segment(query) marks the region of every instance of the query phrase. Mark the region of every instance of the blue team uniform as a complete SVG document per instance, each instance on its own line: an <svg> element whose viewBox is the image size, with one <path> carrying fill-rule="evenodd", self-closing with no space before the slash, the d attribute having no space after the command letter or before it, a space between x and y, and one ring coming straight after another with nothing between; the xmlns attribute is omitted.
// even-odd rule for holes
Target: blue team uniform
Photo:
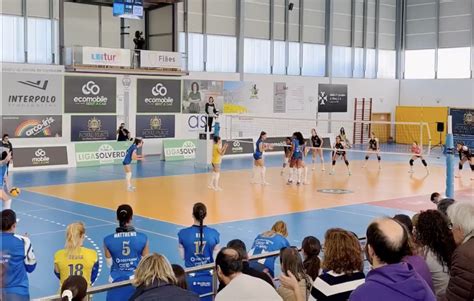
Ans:
<svg viewBox="0 0 474 301"><path fill-rule="evenodd" d="M112 283L131 279L142 257L142 254L148 240L146 235L142 233L137 233L135 230L131 229L131 231L118 231L115 233L107 236L104 240L104 244L111 254L113 263L111 267L109 281ZM107 291L107 300L113 301L122 299L127 300L134 294L135 289L132 285Z"/></svg>
<svg viewBox="0 0 474 301"><path fill-rule="evenodd" d="M298 139L293 139L292 142L293 146L293 150L292 159L295 160L299 160L303 158L302 150L302 146L300 146Z"/></svg>
<svg viewBox="0 0 474 301"><path fill-rule="evenodd" d="M215 229L205 226L203 228L203 246L200 246L200 227L195 225L181 230L178 234L179 244L184 247L184 251L185 267L193 267L208 264L214 262L213 251L220 241L220 234ZM190 290L200 295L208 293L212 291L212 276L210 272L204 271L206 272L200 272L193 275L189 275L188 279L187 279ZM203 298L200 300L212 300L212 296L207 298Z"/></svg>
<svg viewBox="0 0 474 301"><path fill-rule="evenodd" d="M8 165L6 164L0 164L0 175L1 183L2 187L3 187L5 183L4 182L6 177L8 173Z"/></svg>
<svg viewBox="0 0 474 301"><path fill-rule="evenodd" d="M133 159L132 158L133 153L138 149L138 146L135 144L133 144L127 149L126 154L123 160L123 165L129 165L131 164Z"/></svg>
<svg viewBox="0 0 474 301"><path fill-rule="evenodd" d="M272 252L281 250L283 248L291 246L286 238L279 234L274 234L273 236L267 237L260 234L255 239L251 249L249 252L249 256L257 255ZM271 275L274 276L274 268L276 257L268 257L270 258L258 260L258 263L252 262L250 266L257 267L258 264L263 265L270 270Z"/></svg>
<svg viewBox="0 0 474 301"><path fill-rule="evenodd" d="M29 238L11 233L2 232L1 235L2 248L1 253L1 263L3 267L3 271L2 300L29 300L29 283L27 273L33 272L36 267L36 260L31 243Z"/></svg>
<svg viewBox="0 0 474 301"><path fill-rule="evenodd" d="M263 153L261 149L262 139L259 138L256 143L256 146L255 151L253 156L255 160L259 160L262 159L263 155Z"/></svg>

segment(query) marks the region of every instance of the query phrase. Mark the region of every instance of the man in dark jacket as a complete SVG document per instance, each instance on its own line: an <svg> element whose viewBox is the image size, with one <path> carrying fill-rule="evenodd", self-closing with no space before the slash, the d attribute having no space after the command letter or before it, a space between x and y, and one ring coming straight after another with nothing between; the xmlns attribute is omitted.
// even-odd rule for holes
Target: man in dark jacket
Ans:
<svg viewBox="0 0 474 301"><path fill-rule="evenodd" d="M450 272L450 278L445 296L442 297L441 300L452 301L469 301L474 300L474 204L470 203L456 203L448 208L447 213L452 225L452 230L455 241L458 246L453 254Z"/></svg>

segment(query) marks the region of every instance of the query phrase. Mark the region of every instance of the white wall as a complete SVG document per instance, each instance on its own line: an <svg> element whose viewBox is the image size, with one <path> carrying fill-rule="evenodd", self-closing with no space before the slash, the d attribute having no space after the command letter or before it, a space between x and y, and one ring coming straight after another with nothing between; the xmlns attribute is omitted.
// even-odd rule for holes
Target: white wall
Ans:
<svg viewBox="0 0 474 301"><path fill-rule="evenodd" d="M157 9L151 10L149 13L149 42L148 40L149 49L151 50L172 51L173 47L173 10L172 5L168 5Z"/></svg>

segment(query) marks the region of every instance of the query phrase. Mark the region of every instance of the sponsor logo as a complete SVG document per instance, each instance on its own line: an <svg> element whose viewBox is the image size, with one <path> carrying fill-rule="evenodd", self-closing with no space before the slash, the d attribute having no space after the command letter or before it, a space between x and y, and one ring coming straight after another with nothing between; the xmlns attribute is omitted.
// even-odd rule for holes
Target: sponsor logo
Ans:
<svg viewBox="0 0 474 301"><path fill-rule="evenodd" d="M100 120L95 117L92 117L94 118L88 120L88 129L91 131L97 131L101 129L101 120Z"/></svg>
<svg viewBox="0 0 474 301"><path fill-rule="evenodd" d="M149 128L143 128L141 132L141 136L145 138L151 138L164 137L166 136L166 132L167 130L162 128L162 122L161 118L157 116L153 116L149 121L148 126L149 124Z"/></svg>
<svg viewBox="0 0 474 301"><path fill-rule="evenodd" d="M50 158L46 155L46 151L40 148L34 152L35 157L32 158L32 165L49 165L50 163Z"/></svg>
<svg viewBox="0 0 474 301"><path fill-rule="evenodd" d="M93 81L88 81L82 88L82 93L85 95L90 95L90 94L94 95L98 95L100 92L100 87Z"/></svg>
<svg viewBox="0 0 474 301"><path fill-rule="evenodd" d="M152 88L151 93L154 97L148 97L144 99L145 103L157 106L172 106L174 101L173 97L166 96L168 92L166 87L161 83L158 83Z"/></svg>
<svg viewBox="0 0 474 301"><path fill-rule="evenodd" d="M23 122L16 128L15 133L15 137L19 137L44 136L51 136L51 126L56 120L52 117L47 117L47 118L40 120L33 119L27 120Z"/></svg>
<svg viewBox="0 0 474 301"><path fill-rule="evenodd" d="M196 146L194 142L186 140L188 141L184 141L182 146L180 147L175 147L165 148L165 157L176 156L181 156L185 159L193 159L195 158L196 150Z"/></svg>
<svg viewBox="0 0 474 301"><path fill-rule="evenodd" d="M328 100L328 96L326 92L325 91L321 91L320 93L319 91L318 97L319 105L324 105L326 104Z"/></svg>
<svg viewBox="0 0 474 301"><path fill-rule="evenodd" d="M8 95L8 103L29 104L39 104L56 103L56 96L52 95L31 95L25 94L19 95ZM18 81L18 83L42 90L46 92L49 82L48 80L39 80L37 81Z"/></svg>
<svg viewBox="0 0 474 301"><path fill-rule="evenodd" d="M242 153L243 151L243 147L242 147L240 142L238 141L233 141L232 146L232 152L235 153Z"/></svg>
<svg viewBox="0 0 474 301"><path fill-rule="evenodd" d="M44 90L48 89L47 88L49 80L42 81L40 80L35 82L33 81L18 81L19 83L39 89Z"/></svg>
<svg viewBox="0 0 474 301"><path fill-rule="evenodd" d="M108 98L102 95L99 95L101 90L100 86L93 81L92 80L84 84L81 89L83 96L77 96L73 98L74 103L83 104L87 106L106 106L108 101Z"/></svg>
<svg viewBox="0 0 474 301"><path fill-rule="evenodd" d="M107 139L109 135L109 131L107 130L102 130L102 121L99 119L95 117L92 118L87 121L87 126L88 130L86 131L80 131L79 134L79 139L83 141L100 140L107 140Z"/></svg>
<svg viewBox="0 0 474 301"><path fill-rule="evenodd" d="M188 125L189 129L194 130L192 131L198 130L205 129L207 125L207 117L204 115L190 115L188 118Z"/></svg>
<svg viewBox="0 0 474 301"><path fill-rule="evenodd" d="M77 162L83 162L98 161L102 164L108 164L112 163L117 160L124 158L126 154L126 150L115 150L112 145L108 144L103 144L98 147L97 151L83 152L77 152L76 157Z"/></svg>
<svg viewBox="0 0 474 301"><path fill-rule="evenodd" d="M113 54L109 54L105 52L103 53L92 53L91 55L91 59L96 62L115 62L117 58L117 55Z"/></svg>
<svg viewBox="0 0 474 301"><path fill-rule="evenodd" d="M150 129L155 130L157 130L161 128L161 119L156 116L151 119L150 120Z"/></svg>
<svg viewBox="0 0 474 301"><path fill-rule="evenodd" d="M474 125L474 116L472 112L466 112L463 117L463 121L465 125Z"/></svg>

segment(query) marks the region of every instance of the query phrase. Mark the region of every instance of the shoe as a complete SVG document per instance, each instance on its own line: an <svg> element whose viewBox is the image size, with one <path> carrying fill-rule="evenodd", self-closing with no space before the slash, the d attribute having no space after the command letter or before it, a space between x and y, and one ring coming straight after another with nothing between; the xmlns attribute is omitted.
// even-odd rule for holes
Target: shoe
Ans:
<svg viewBox="0 0 474 301"><path fill-rule="evenodd" d="M292 185L293 183L293 181L292 180L288 180L287 183L287 185Z"/></svg>
<svg viewBox="0 0 474 301"><path fill-rule="evenodd" d="M136 188L132 186L131 186L126 189L130 192L135 192Z"/></svg>
<svg viewBox="0 0 474 301"><path fill-rule="evenodd" d="M324 167L320 170L325 171L326 171L326 169Z"/></svg>
<svg viewBox="0 0 474 301"><path fill-rule="evenodd" d="M414 173L414 171L413 170L409 170L408 173Z"/></svg>
<svg viewBox="0 0 474 301"><path fill-rule="evenodd" d="M224 190L220 187L215 187L214 190L217 191L221 191Z"/></svg>
<svg viewBox="0 0 474 301"><path fill-rule="evenodd" d="M298 180L296 184L299 185L302 183L299 181Z"/></svg>
<svg viewBox="0 0 474 301"><path fill-rule="evenodd" d="M334 171L330 171L329 174L330 175L334 175Z"/></svg>
<svg viewBox="0 0 474 301"><path fill-rule="evenodd" d="M351 171L349 171L348 174L350 177L352 175Z"/></svg>
<svg viewBox="0 0 474 301"><path fill-rule="evenodd" d="M214 190L215 190L215 187L212 185L208 185L208 188Z"/></svg>
<svg viewBox="0 0 474 301"><path fill-rule="evenodd" d="M263 185L265 186L270 185L270 183L265 181L261 183L263 184L261 185Z"/></svg>

